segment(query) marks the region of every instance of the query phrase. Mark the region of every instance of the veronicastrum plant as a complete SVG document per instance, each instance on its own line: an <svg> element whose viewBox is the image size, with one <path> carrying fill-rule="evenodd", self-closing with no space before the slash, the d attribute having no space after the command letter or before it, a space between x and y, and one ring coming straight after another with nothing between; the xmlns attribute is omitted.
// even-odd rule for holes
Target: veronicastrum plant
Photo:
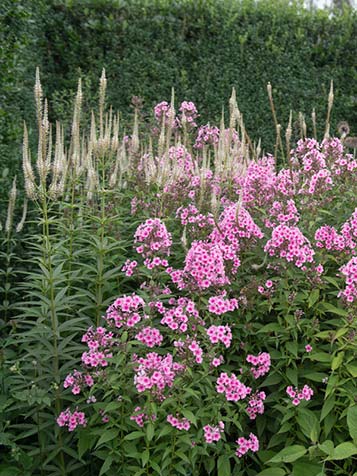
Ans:
<svg viewBox="0 0 357 476"><path fill-rule="evenodd" d="M61 125L57 124L54 146L38 76L35 91L38 115L39 141L35 173L30 157L26 129L24 137L24 171L27 194L38 209L36 222L42 231L29 238L28 254L31 265L25 283L24 305L18 305L17 328L8 338L5 380L8 391L6 434L11 435L12 453L6 457L9 465L17 461L18 474L34 474L36 464L42 474L116 474L253 475L306 475L353 474L356 433L355 381L357 364L355 353L357 211L355 198L357 162L339 140L330 136L329 123L333 99L331 87L324 140L308 138L304 117L300 115L301 141L291 145L291 117L283 145L270 85L268 91L276 132L275 155L263 155L248 135L233 92L230 102L229 127L205 125L198 127L199 115L193 102L183 101L176 114L173 98L154 107L155 122L148 143L140 136L137 112L132 135L119 139L119 118L105 111L106 75L101 75L98 118L93 117L88 135L80 130L82 92L79 84L69 145ZM17 351L16 363L10 359L13 348Z"/></svg>

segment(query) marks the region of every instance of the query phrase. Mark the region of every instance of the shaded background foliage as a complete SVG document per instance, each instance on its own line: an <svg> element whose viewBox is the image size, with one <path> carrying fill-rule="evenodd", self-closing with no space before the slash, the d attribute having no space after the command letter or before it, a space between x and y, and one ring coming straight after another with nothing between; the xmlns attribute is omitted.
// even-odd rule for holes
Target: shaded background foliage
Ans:
<svg viewBox="0 0 357 476"><path fill-rule="evenodd" d="M83 77L87 111L96 103L98 77L102 68L106 67L108 78L108 101L128 119L132 111L130 104L133 94L142 97L147 115L156 102L169 99L173 85L178 98L197 102L202 122L219 118L234 85L237 89L240 108L244 115L247 129L255 140L262 136L265 148L270 149L275 139L266 92L266 82L271 81L278 110L278 117L285 128L290 110L305 112L308 125L311 111L315 108L322 125L330 79L335 81L336 101L332 119L333 132L338 121L347 119L354 127L357 119L356 97L357 13L349 8L342 12L308 11L298 2L288 6L286 0L269 0L258 2L251 0L176 0L132 0L66 0L3 0L0 7L0 73L2 77L0 88L0 158L2 169L9 168L12 176L20 167L22 119L31 120L33 112L32 96L35 66L40 66L46 94L51 99L50 118L64 119L72 101L78 77ZM6 173L1 182L6 182Z"/></svg>

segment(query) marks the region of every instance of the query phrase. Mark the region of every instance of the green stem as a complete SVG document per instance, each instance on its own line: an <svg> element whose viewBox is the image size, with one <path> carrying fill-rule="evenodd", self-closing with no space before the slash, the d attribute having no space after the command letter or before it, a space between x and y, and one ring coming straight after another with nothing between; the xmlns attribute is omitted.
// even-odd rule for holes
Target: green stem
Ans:
<svg viewBox="0 0 357 476"><path fill-rule="evenodd" d="M55 304L55 292L52 259L52 251L49 225L48 208L47 198L44 192L42 202L43 226L43 260L49 276L48 283L49 287L50 315L52 331L54 355L53 356L53 376L56 384L55 397L55 409L57 414L59 414L61 410L61 402L59 392L60 377L59 368L58 341L58 321ZM59 451L59 455L61 475L66 476L64 457L63 451ZM63 445L61 433L59 433L58 439L58 443L61 449Z"/></svg>

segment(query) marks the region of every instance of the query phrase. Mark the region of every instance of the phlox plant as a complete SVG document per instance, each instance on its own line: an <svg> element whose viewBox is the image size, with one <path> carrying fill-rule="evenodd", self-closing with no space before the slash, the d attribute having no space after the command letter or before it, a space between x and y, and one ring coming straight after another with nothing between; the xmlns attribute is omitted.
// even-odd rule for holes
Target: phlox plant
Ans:
<svg viewBox="0 0 357 476"><path fill-rule="evenodd" d="M135 111L132 135L120 130L119 117L105 110L106 72L102 73L99 95L99 118L93 113L89 133L81 133L81 82L76 96L70 144L65 144L64 129L58 124L53 142L38 72L35 89L39 137L36 169L31 159L28 132L24 130L23 167L26 193L30 201L30 229L24 248L28 266L18 287L24 290L22 300L12 305L2 367L4 412L0 421L6 453L0 471L13 469L15 475L86 475L285 476L307 476L353 475L357 450L356 359L357 311L357 161L340 139L330 136L328 120L324 139L308 138L303 123L297 143L291 145L291 120L287 128L285 152L278 127L275 153L262 155L247 133L233 93L229 105L229 125L201 124L198 109L188 98L175 107L174 97L155 106L149 143L140 134L139 114ZM330 93L328 118L333 107ZM271 92L268 88L270 102L275 116Z"/></svg>
<svg viewBox="0 0 357 476"><path fill-rule="evenodd" d="M352 442L339 444L341 431L337 422L346 415L346 401L353 404L354 351L356 299L356 203L349 202L342 216L328 211L332 203L340 207L338 194L345 186L345 179L355 188L357 164L352 155L345 153L338 139L326 139L321 144L313 139L304 139L291 151L290 168L277 170L272 156L249 163L245 175L238 177L229 191L220 183L220 213L215 215L196 197L194 180L188 183L187 203L178 207L174 218L148 218L139 225L133 236L135 257L126 261L121 271L136 282L137 289L134 293L120 296L110 305L99 328L90 327L82 339L89 348L82 354L82 371L75 370L66 377L65 386L76 396L73 410L66 409L58 416L57 423L71 431L78 429L80 454L92 451L104 460L101 474L114 474L119 465L129 474L254 474L265 467L269 474L287 474L290 466L296 475L304 470L321 475L340 460L349 459L357 450ZM190 231L180 263L169 226ZM215 187L214 179L208 173L206 187ZM341 229L340 233L331 225L321 225L332 222ZM180 185L173 182L169 194ZM357 408L352 405L349 414L354 415ZM161 197L146 197L154 203ZM351 422L351 438L356 433ZM331 412L336 401L339 410ZM339 371L345 358L346 367Z"/></svg>

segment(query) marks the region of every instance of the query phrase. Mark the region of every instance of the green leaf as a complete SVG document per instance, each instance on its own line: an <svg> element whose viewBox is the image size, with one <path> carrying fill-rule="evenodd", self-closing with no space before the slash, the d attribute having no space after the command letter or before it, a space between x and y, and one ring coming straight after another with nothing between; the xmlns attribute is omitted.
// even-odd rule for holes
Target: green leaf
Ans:
<svg viewBox="0 0 357 476"><path fill-rule="evenodd" d="M331 355L328 353L322 352L318 352L320 353L313 353L310 355L310 359L313 360L320 362L324 362L328 363L331 362Z"/></svg>
<svg viewBox="0 0 357 476"><path fill-rule="evenodd" d="M78 453L80 458L82 458L83 454L89 449L91 448L94 442L89 432L84 430L77 432L79 433L78 446Z"/></svg>
<svg viewBox="0 0 357 476"><path fill-rule="evenodd" d="M287 342L286 345L286 349L292 354L296 357L297 357L298 353L298 346L297 342L293 341L294 342Z"/></svg>
<svg viewBox="0 0 357 476"><path fill-rule="evenodd" d="M155 471L157 475L161 475L161 469L159 465L153 460L151 458L150 463L150 465L154 471Z"/></svg>
<svg viewBox="0 0 357 476"><path fill-rule="evenodd" d="M349 407L347 413L347 423L350 435L352 439L356 441L357 439L357 404L353 406Z"/></svg>
<svg viewBox="0 0 357 476"><path fill-rule="evenodd" d="M116 438L118 436L119 432L119 430L117 429L111 429L104 431L104 432L101 436L96 445L96 448L101 445Z"/></svg>
<svg viewBox="0 0 357 476"><path fill-rule="evenodd" d="M315 288L310 294L308 301L308 307L310 308L318 301L320 293L320 290Z"/></svg>
<svg viewBox="0 0 357 476"><path fill-rule="evenodd" d="M144 449L146 450L142 453L141 457L142 463L142 467L145 467L148 461L149 461L150 455L149 449Z"/></svg>
<svg viewBox="0 0 357 476"><path fill-rule="evenodd" d="M320 465L313 464L306 462L298 462L293 465L293 476L319 476L322 470L323 470L323 466L318 466Z"/></svg>
<svg viewBox="0 0 357 476"><path fill-rule="evenodd" d="M130 433L124 437L124 440L128 440L128 441L137 439L142 437L145 436L144 432L140 431L135 431Z"/></svg>
<svg viewBox="0 0 357 476"><path fill-rule="evenodd" d="M322 408L320 418L320 422L324 420L324 419L330 412L333 408L335 404L335 396L333 395L326 399Z"/></svg>
<svg viewBox="0 0 357 476"><path fill-rule="evenodd" d="M286 371L287 378L289 379L292 384L296 387L298 386L298 378L297 369L288 368Z"/></svg>
<svg viewBox="0 0 357 476"><path fill-rule="evenodd" d="M197 420L195 415L194 415L192 411L186 409L182 409L181 412L184 416L186 418L192 423L195 425L197 424Z"/></svg>
<svg viewBox="0 0 357 476"><path fill-rule="evenodd" d="M113 458L110 454L105 460L102 466L100 471L99 476L105 475L110 468L113 461Z"/></svg>
<svg viewBox="0 0 357 476"><path fill-rule="evenodd" d="M346 317L348 316L348 312L345 310L341 308L338 308L330 303L324 302L323 305L324 308L327 312L339 315L339 316Z"/></svg>
<svg viewBox="0 0 357 476"><path fill-rule="evenodd" d="M337 446L334 450L332 456L329 457L328 460L341 460L346 459L356 454L357 454L357 447L351 442L344 442Z"/></svg>
<svg viewBox="0 0 357 476"><path fill-rule="evenodd" d="M340 366L342 364L344 356L344 351L340 352L334 357L332 361L331 368L333 370L337 370Z"/></svg>
<svg viewBox="0 0 357 476"><path fill-rule="evenodd" d="M301 430L312 442L316 442L318 438L320 432L320 428L319 423L315 414L311 411L307 409L302 408L298 408L297 422Z"/></svg>
<svg viewBox="0 0 357 476"><path fill-rule="evenodd" d="M327 440L322 443L318 445L319 449L329 456L331 456L333 453L334 449L334 445L332 441L331 440Z"/></svg>
<svg viewBox="0 0 357 476"><path fill-rule="evenodd" d="M357 364L348 364L345 366L347 370L352 376L352 377L357 378Z"/></svg>
<svg viewBox="0 0 357 476"><path fill-rule="evenodd" d="M221 455L218 459L217 464L218 476L230 476L231 474L231 465L229 459L230 458L226 455Z"/></svg>
<svg viewBox="0 0 357 476"><path fill-rule="evenodd" d="M146 434L148 441L150 441L152 440L154 435L154 431L155 431L153 423L149 422L146 429Z"/></svg>
<svg viewBox="0 0 357 476"><path fill-rule="evenodd" d="M280 468L268 468L266 469L265 469L256 475L257 476L284 476L286 475L286 471L284 469Z"/></svg>
<svg viewBox="0 0 357 476"><path fill-rule="evenodd" d="M272 463L288 463L293 462L300 458L304 455L306 454L307 450L306 448L300 445L292 445L292 446L285 448L282 450L276 455L271 459L267 462Z"/></svg>

